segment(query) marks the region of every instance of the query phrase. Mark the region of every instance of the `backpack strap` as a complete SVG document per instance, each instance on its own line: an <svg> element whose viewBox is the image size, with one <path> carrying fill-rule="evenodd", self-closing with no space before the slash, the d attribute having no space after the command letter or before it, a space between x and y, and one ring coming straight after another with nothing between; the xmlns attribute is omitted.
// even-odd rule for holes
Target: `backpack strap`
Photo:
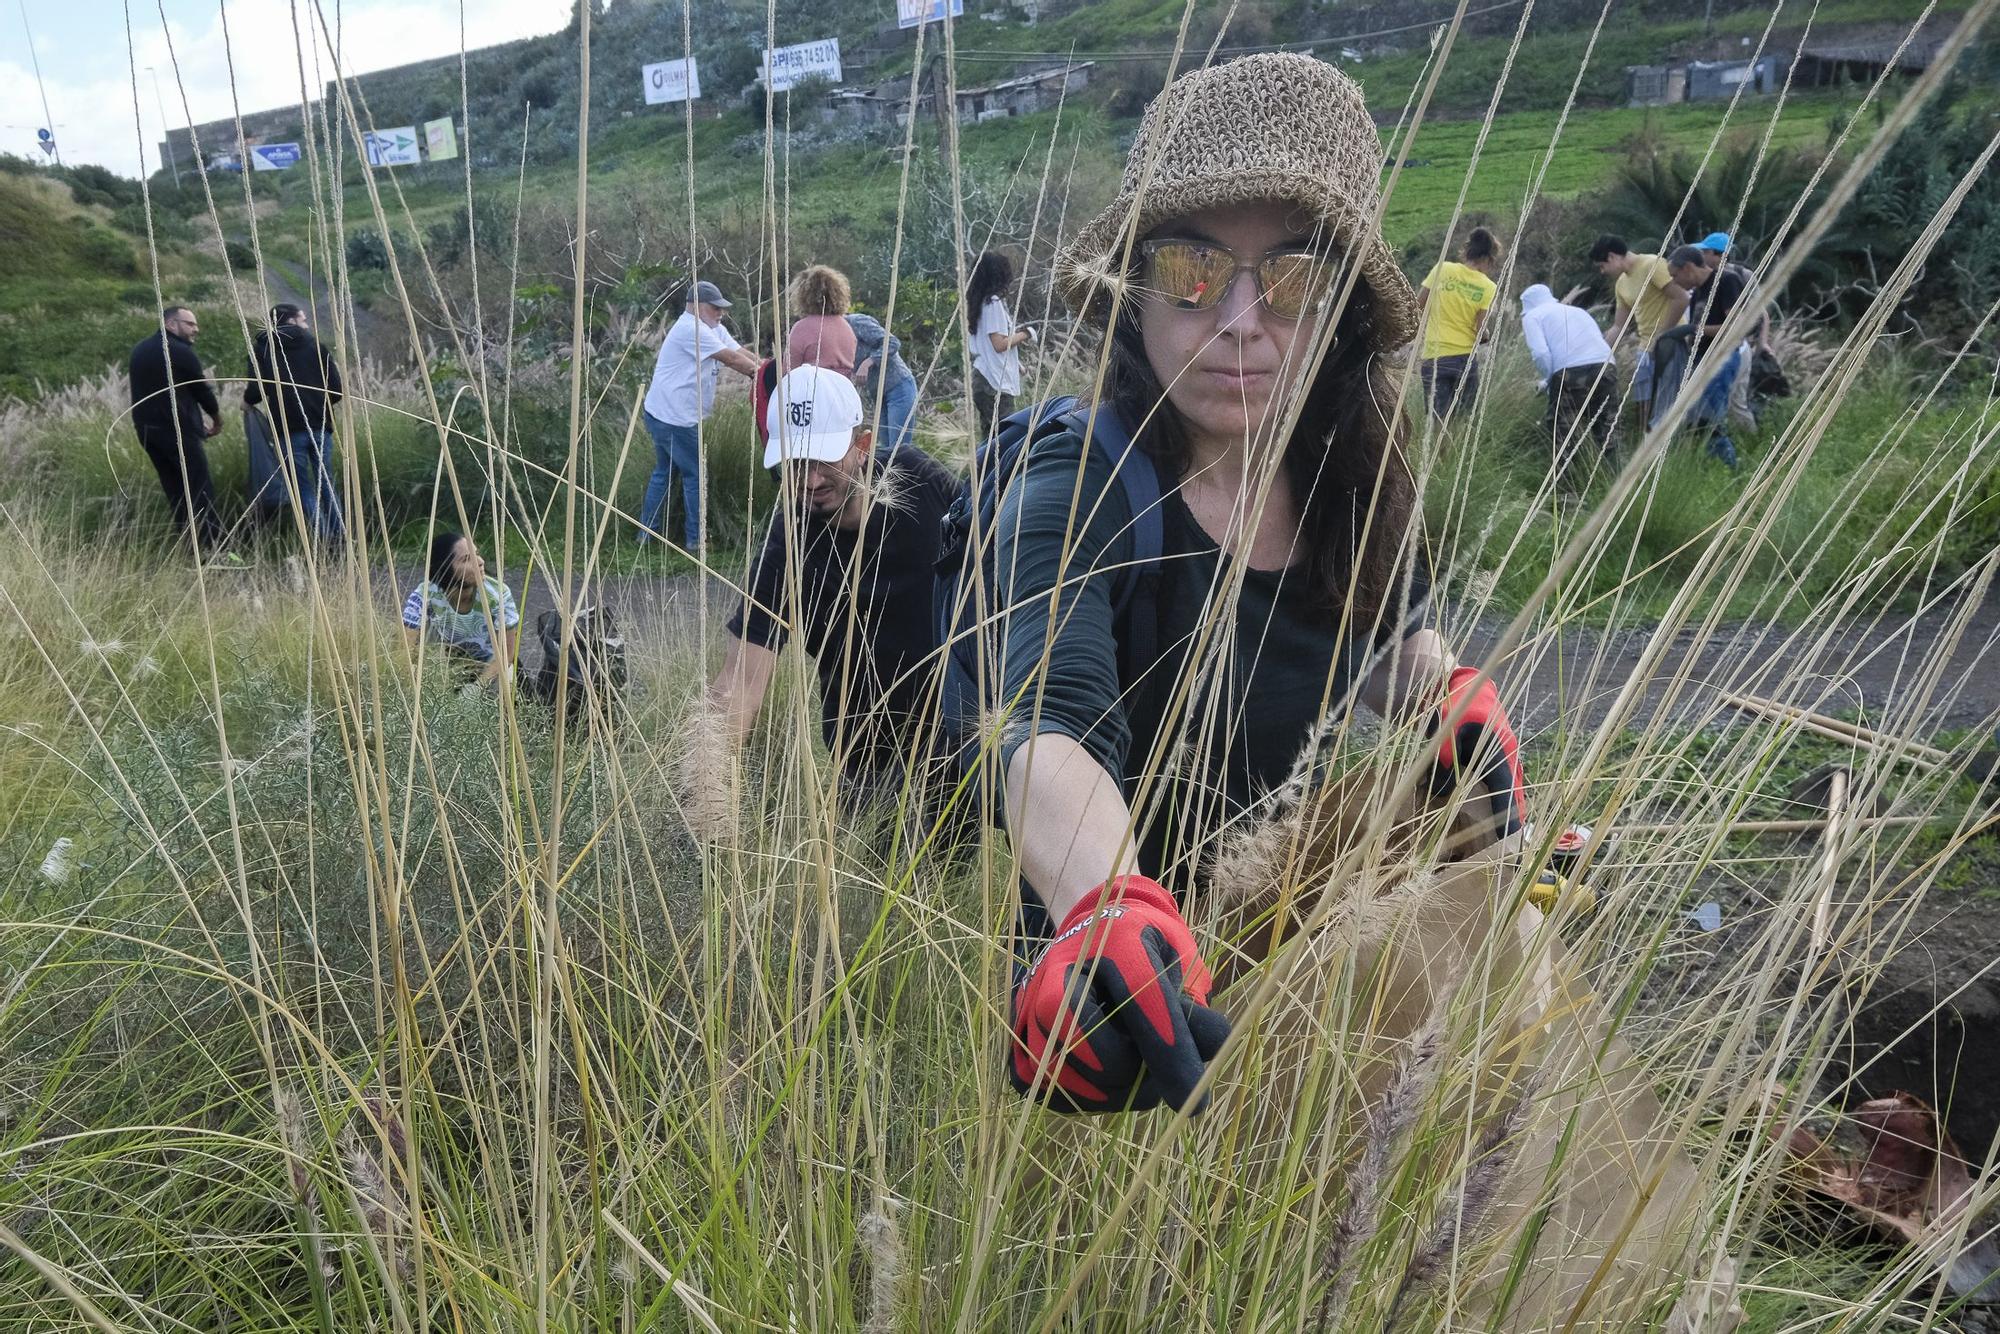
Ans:
<svg viewBox="0 0 2000 1334"><path fill-rule="evenodd" d="M1121 671L1127 688L1156 661L1158 646L1158 600L1159 568L1165 554L1162 491L1157 468L1151 456L1132 446L1131 435L1115 405L1105 404L1091 412L1077 411L1065 415L1065 422L1109 463L1126 500L1131 517L1132 562L1114 581L1113 613L1120 627Z"/></svg>

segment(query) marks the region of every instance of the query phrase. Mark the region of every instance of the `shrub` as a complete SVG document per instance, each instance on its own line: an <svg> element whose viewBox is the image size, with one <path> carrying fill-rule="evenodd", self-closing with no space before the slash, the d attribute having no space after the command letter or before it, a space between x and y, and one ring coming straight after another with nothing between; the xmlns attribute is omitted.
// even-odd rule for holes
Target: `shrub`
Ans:
<svg viewBox="0 0 2000 1334"><path fill-rule="evenodd" d="M351 232L346 239L345 247L346 261L349 268L359 270L385 270L388 266L388 249L379 232L365 227Z"/></svg>
<svg viewBox="0 0 2000 1334"><path fill-rule="evenodd" d="M135 257L130 243L122 237L103 227L91 225L82 229L77 249L77 256L94 271L107 276L128 276L136 271Z"/></svg>

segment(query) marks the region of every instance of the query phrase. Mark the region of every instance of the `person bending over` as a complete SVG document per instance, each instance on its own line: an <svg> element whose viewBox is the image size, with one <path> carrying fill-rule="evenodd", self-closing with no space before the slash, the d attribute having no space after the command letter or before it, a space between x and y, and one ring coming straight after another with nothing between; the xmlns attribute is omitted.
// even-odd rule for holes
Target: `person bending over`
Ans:
<svg viewBox="0 0 2000 1334"><path fill-rule="evenodd" d="M857 388L844 374L809 365L785 374L769 406L765 466L782 469L780 495L750 575L747 594L729 622L723 665L708 690L709 707L726 751L733 754L754 727L784 646L794 633L814 662L821 687L823 735L841 771L846 803L896 794L907 776L922 780L934 733L928 663L933 652L932 583L942 518L959 491L955 477L919 448L876 449ZM714 782L715 774L687 774L691 788ZM698 745L694 753L706 763L712 752Z"/></svg>

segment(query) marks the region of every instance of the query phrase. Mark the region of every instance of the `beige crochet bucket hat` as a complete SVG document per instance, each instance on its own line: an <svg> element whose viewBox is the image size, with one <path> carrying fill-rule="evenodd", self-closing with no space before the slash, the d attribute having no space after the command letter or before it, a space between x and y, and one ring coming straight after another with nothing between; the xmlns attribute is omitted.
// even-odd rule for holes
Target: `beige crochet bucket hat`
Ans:
<svg viewBox="0 0 2000 1334"><path fill-rule="evenodd" d="M1056 280L1061 297L1083 318L1101 326L1109 319L1116 275L1122 273L1128 237L1142 239L1161 222L1203 209L1261 200L1289 201L1323 219L1333 242L1355 257L1368 290L1364 328L1373 348L1387 352L1407 342L1418 328L1415 295L1385 243L1376 224L1383 153L1359 85L1328 64L1301 53L1255 54L1189 73L1172 82L1148 107L1133 144L1119 194L1109 208L1085 226L1056 259Z"/></svg>

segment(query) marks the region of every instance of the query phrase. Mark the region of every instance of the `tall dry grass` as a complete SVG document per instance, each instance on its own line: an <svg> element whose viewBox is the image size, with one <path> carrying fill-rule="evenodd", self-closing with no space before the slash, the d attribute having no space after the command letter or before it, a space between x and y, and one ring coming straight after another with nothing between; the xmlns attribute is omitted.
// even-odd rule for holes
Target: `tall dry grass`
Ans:
<svg viewBox="0 0 2000 1334"><path fill-rule="evenodd" d="M1448 639L1489 642L1500 681L1548 683L1524 715L1536 832L1517 849L1441 873L1436 826L1401 827L1422 741L1381 719L1332 717L1296 783L1240 830L1231 888L1290 914L1286 939L1237 971L1226 996L1239 1033L1218 1061L1209 1111L1062 1121L1013 1096L1001 1073L1014 873L1005 837L954 851L906 810L849 810L820 746L810 669L792 654L737 771L690 792L675 777L708 739L696 703L740 569L720 561L631 628L636 685L589 721L559 722L514 697L466 693L400 642L376 531L287 569L205 572L12 490L0 506L0 613L16 650L0 662L0 1248L0 1327L27 1329L1265 1329L1725 1327L1739 1306L1762 1328L1940 1329L1953 1300L1934 1277L1993 1196L1880 1265L1859 1266L1797 1232L1779 1132L1821 1099L1844 1010L1918 922L1951 860L1991 830L1993 792L1960 779L1972 745L1928 776L1891 749L1852 752L1857 797L1922 823L1844 827L1823 851L1731 836L1739 812L1780 800L1779 776L1818 741L1791 724L1724 714L1718 685L1822 707L1881 651L1895 658L1871 721L1891 738L1925 738L1978 681L1951 668L2000 558L1961 559L1967 526L1989 523L1996 415L1972 359L1936 366L1907 422L1849 416L1870 348L1860 328L1683 544L1669 595L1641 601L1643 516L1682 500L1683 462L1657 433L1578 507L1539 494L1482 511L1482 457L1513 468L1498 415L1420 441ZM619 366L572 365L563 449L531 458L509 432L529 377L476 356L454 403L416 379L407 409L427 432L467 443L434 456L436 514L476 514L576 598L642 607L659 589L603 573L630 519L614 502L650 463ZM1526 895L1556 830L1572 819L1623 832L1586 863L1596 910L1542 914ZM1686 642L1728 642L1743 607L1788 615L1780 644L1699 669ZM1940 633L1880 643L1835 633L1892 598L1933 609ZM308 132L315 181L334 183L367 109L344 101ZM464 500L531 466L545 486L533 518ZM349 196L329 187L318 246L334 291L348 291L338 236ZM1243 935L1221 896L1197 921L1214 951ZM1720 896L1732 920L1721 938L1690 929L1687 909ZM1801 523L1798 498L1837 450L1843 475ZM351 469L355 514L385 514L379 478ZM365 205L385 233L398 182L370 175ZM1915 467L1903 445L1919 421L1952 443ZM579 261L589 235L586 133L575 187ZM1048 371L1067 385L1095 370L1086 347ZM1332 802L1346 833L1319 839L1306 815ZM392 256L392 292L425 280Z"/></svg>

